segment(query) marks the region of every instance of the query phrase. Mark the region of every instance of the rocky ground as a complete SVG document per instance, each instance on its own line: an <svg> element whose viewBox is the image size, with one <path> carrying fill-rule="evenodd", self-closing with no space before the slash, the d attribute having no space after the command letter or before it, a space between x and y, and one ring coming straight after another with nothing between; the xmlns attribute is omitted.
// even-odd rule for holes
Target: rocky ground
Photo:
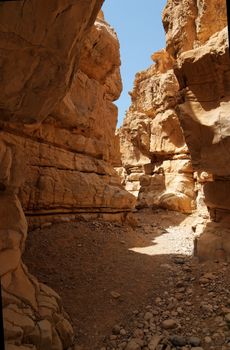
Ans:
<svg viewBox="0 0 230 350"><path fill-rule="evenodd" d="M152 211L139 211L135 216L136 226L96 221L82 221L49 225L30 233L24 258L31 271L43 282L49 284L62 296L65 307L73 323L76 335L75 350L117 350L121 349L132 350L189 350L225 350L230 349L230 301L229 278L230 264L221 261L209 262L199 262L193 255L194 240L200 228L205 222L203 216L191 216L160 210Z"/></svg>

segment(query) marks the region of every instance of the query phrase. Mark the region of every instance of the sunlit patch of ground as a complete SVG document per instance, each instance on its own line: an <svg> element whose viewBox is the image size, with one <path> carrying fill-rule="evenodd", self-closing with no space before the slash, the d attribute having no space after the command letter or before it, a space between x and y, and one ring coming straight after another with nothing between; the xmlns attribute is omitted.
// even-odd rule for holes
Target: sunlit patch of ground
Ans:
<svg viewBox="0 0 230 350"><path fill-rule="evenodd" d="M132 251L138 253L145 254L153 256L153 255L172 254L182 254L190 256L193 255L194 247L194 239L195 239L193 230L189 227L180 227L170 226L159 236L152 240L153 244L149 246L145 247L136 247L129 249Z"/></svg>

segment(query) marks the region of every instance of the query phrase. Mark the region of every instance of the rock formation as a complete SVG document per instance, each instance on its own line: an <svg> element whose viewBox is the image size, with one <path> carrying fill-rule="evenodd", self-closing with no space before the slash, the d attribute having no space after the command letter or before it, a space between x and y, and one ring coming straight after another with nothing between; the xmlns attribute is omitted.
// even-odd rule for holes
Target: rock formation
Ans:
<svg viewBox="0 0 230 350"><path fill-rule="evenodd" d="M229 244L229 215L230 205L228 196L230 168L228 164L229 158L229 138L230 134L228 117L229 109L229 74L230 66L228 42L226 23L226 1L215 0L210 4L206 1L198 2L197 16L186 23L186 28L195 28L195 35L190 38L190 44L186 43L186 39L178 46L178 40L171 11L174 1L169 1L164 14L165 27L167 31L168 47L177 47L177 51L171 52L176 58L175 73L179 82L180 88L181 101L177 109L181 124L192 159L193 167L199 177L205 174L206 178L203 187L205 202L209 209L212 219L216 222L221 222L221 224L208 224L204 233L197 242L197 254L203 258L218 257L226 258L230 253ZM190 8L193 2L191 0Z"/></svg>
<svg viewBox="0 0 230 350"><path fill-rule="evenodd" d="M113 212L129 210L134 205L134 199L123 190L118 177L111 164L116 155L115 140L115 132L117 116L117 109L113 102L119 97L122 87L119 68L120 64L119 45L115 32L103 21L99 19L88 35L82 47L78 71L72 76L68 91L63 98L56 99L52 110L46 110L40 114L32 109L28 111L29 115L35 119L29 123L25 123L23 104L20 103L20 116L14 115L13 121L2 118L1 125L5 142L10 143L16 149L21 148L27 159L27 167L24 176L25 180L20 189L19 197L26 214L30 217L29 222L39 222L49 214L60 215L83 212ZM41 86L45 91L41 92L39 87L38 92L53 99L50 82ZM50 70L42 65L42 79L48 78L45 69ZM4 116L10 114L9 110L4 110ZM54 84L59 84L53 75ZM8 109L13 109L14 105L9 105ZM24 90L20 94L27 94ZM56 218L49 217L51 221ZM25 85L30 85L30 80ZM63 94L60 86L60 94Z"/></svg>
<svg viewBox="0 0 230 350"><path fill-rule="evenodd" d="M1 217L0 274L3 293L4 321L7 350L64 350L72 346L73 330L57 294L31 276L21 259L27 233L27 223L23 208L30 224L40 225L43 221L55 221L59 217L76 218L76 215L125 215L135 206L135 198L124 190L113 167L119 165L118 138L115 134L117 111L113 101L117 99L121 91L119 44L115 33L104 20L102 12L93 26L103 0L74 1L70 0L7 1L0 4L0 57L1 61L0 98L0 213ZM230 203L226 194L230 186L230 172L228 168L228 153L229 128L228 124L229 88L229 63L224 0L214 0L211 5L205 0L168 0L163 19L167 41L167 48L152 55L155 65L137 75L132 96L132 103L120 132L123 172L127 189L138 196L138 206L158 206L191 213L195 206L194 169L199 181L203 181L205 199L214 219L224 219L229 215ZM230 253L228 238L228 228L222 226L215 236L207 230L197 244L197 255Z"/></svg>
<svg viewBox="0 0 230 350"><path fill-rule="evenodd" d="M150 68L137 74L135 79L134 88L131 94L132 104L127 114L123 125L119 131L121 143L122 164L125 169L125 185L126 189L138 197L137 205L140 207L161 207L189 213L195 208L195 198L193 174L190 157L188 151L180 125L176 109L179 97L179 86L172 68L174 61L167 51L163 50L153 54L152 59L156 62Z"/></svg>
<svg viewBox="0 0 230 350"><path fill-rule="evenodd" d="M0 9L1 37L1 92L0 101L1 110L0 123L1 130L0 149L0 207L1 223L0 274L3 291L5 337L7 341L7 350L57 350L67 349L72 345L73 330L62 307L60 297L48 287L38 282L28 271L21 259L27 233L27 224L23 211L28 215L29 223L41 224L43 217L47 221L57 220L58 215L71 214L74 219L76 213L127 212L134 206L135 199L122 188L118 177L111 164L117 150L114 145L117 110L112 101L118 98L121 90L119 46L116 35L103 19L102 13L94 26L94 22L103 0L76 1L64 0L38 1L34 0L2 3Z"/></svg>
<svg viewBox="0 0 230 350"><path fill-rule="evenodd" d="M210 3L206 0L195 1L189 0L168 0L163 13L163 22L166 33L166 50L155 53L152 57L156 64L145 71L136 75L132 96L132 104L127 114L123 125L119 131L120 138L123 168L118 168L118 172L122 175L126 189L138 196L138 206L159 206L187 212L191 211L204 200L214 221L229 221L230 202L227 194L230 188L229 147L229 123L228 119L229 105L229 72L230 66L227 31L226 4L225 0L215 0ZM228 225L208 224L204 233L197 242L197 254L202 257L225 256L230 254L228 241L229 233Z"/></svg>

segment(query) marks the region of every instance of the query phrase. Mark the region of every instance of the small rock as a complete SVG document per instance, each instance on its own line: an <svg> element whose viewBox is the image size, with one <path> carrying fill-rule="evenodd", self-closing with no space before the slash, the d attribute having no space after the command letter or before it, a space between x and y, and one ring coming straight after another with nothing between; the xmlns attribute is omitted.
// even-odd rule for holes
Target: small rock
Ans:
<svg viewBox="0 0 230 350"><path fill-rule="evenodd" d="M175 265L176 264L181 264L179 265L185 264L185 259L182 257L175 257L174 260Z"/></svg>
<svg viewBox="0 0 230 350"><path fill-rule="evenodd" d="M153 314L150 312L146 312L144 318L147 322L148 321L152 319L153 318Z"/></svg>
<svg viewBox="0 0 230 350"><path fill-rule="evenodd" d="M161 336L156 335L152 337L148 345L148 349L151 350L156 350L158 345L160 342L162 338Z"/></svg>
<svg viewBox="0 0 230 350"><path fill-rule="evenodd" d="M117 336L115 335L110 335L110 340L116 340L117 338Z"/></svg>
<svg viewBox="0 0 230 350"><path fill-rule="evenodd" d="M126 330L122 328L120 331L120 334L123 336L127 334Z"/></svg>
<svg viewBox="0 0 230 350"><path fill-rule="evenodd" d="M157 297L155 300L155 304L158 305L160 305L162 301L160 297Z"/></svg>
<svg viewBox="0 0 230 350"><path fill-rule="evenodd" d="M194 347L198 347L201 343L201 339L197 337L193 336L188 338L188 343Z"/></svg>
<svg viewBox="0 0 230 350"><path fill-rule="evenodd" d="M115 325L112 330L113 334L117 335L120 334L120 326L116 325Z"/></svg>
<svg viewBox="0 0 230 350"><path fill-rule="evenodd" d="M175 346L185 346L187 343L185 337L177 335L175 335L170 338L171 343Z"/></svg>
<svg viewBox="0 0 230 350"><path fill-rule="evenodd" d="M109 293L111 294L111 296L115 299L121 298L120 297L121 295L117 292L113 291Z"/></svg>
<svg viewBox="0 0 230 350"><path fill-rule="evenodd" d="M216 279L216 276L212 273L207 273L202 277L206 279L212 280Z"/></svg>
<svg viewBox="0 0 230 350"><path fill-rule="evenodd" d="M133 339L127 344L126 350L141 350L141 348L139 344Z"/></svg>
<svg viewBox="0 0 230 350"><path fill-rule="evenodd" d="M229 313L225 315L225 321L228 323L230 323L230 313Z"/></svg>
<svg viewBox="0 0 230 350"><path fill-rule="evenodd" d="M172 329L177 327L177 322L173 319L167 319L162 322L162 327L165 329Z"/></svg>
<svg viewBox="0 0 230 350"><path fill-rule="evenodd" d="M204 338L204 342L207 344L211 344L212 342L212 341L211 337L207 336Z"/></svg>

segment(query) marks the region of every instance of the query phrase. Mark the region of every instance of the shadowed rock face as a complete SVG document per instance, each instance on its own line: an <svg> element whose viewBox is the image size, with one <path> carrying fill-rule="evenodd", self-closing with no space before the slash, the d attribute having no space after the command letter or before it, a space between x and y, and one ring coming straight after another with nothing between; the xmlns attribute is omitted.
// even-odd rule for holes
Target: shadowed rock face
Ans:
<svg viewBox="0 0 230 350"><path fill-rule="evenodd" d="M216 221L220 220L221 224L208 224L205 232L198 242L197 249L197 254L204 258L225 258L230 255L229 244L229 223L230 205L228 197L230 173L229 160L230 145L229 141L230 131L229 126L230 64L228 44L226 9L226 1L216 0L211 2L198 0L196 13L192 1L183 1L173 6L174 1L169 1L164 12L163 19L167 34L167 47L176 59L176 65L174 70L179 82L181 100L177 108L177 112L179 117L187 145L191 154L193 167L199 176L206 173L203 187L205 202L210 210L211 217ZM181 13L181 23L183 30L183 35L179 38L178 26L179 22L174 20L175 13ZM187 6L187 15L182 8L183 4Z"/></svg>
<svg viewBox="0 0 230 350"><path fill-rule="evenodd" d="M204 171L211 176L212 180L204 183L204 189L205 202L214 221L222 221L221 226L212 225L208 225L205 233L198 242L198 255L204 258L216 257L220 257L224 258L230 254L228 240L229 242L229 223L230 205L228 196L230 180L229 153L230 149L229 136L230 138L229 120L230 102L229 104L230 92L229 88L230 78L230 64L228 44L227 27L215 34L203 45L199 48L182 53L175 71L180 83L182 100L183 102L178 107L178 111L187 144L190 150L194 169L199 173Z"/></svg>
<svg viewBox="0 0 230 350"><path fill-rule="evenodd" d="M0 102L1 114L1 120L10 120L27 123L44 120L54 107L65 95L68 91L78 64L82 40L93 23L103 1L99 0L73 1L53 0L48 2L44 0L39 1L34 0L30 1L23 1L0 3L0 29L1 35L0 39L1 51L1 80L0 84L1 92Z"/></svg>
<svg viewBox="0 0 230 350"><path fill-rule="evenodd" d="M51 214L51 221L55 219L57 214L74 213L81 211L104 211L113 212L130 210L134 205L135 199L123 190L111 164L116 155L115 132L117 112L113 102L121 92L119 45L115 34L102 18L93 25L103 0L74 1L68 0L33 1L24 1L0 3L0 58L1 62L0 131L0 271L3 291L4 321L7 350L61 350L70 348L73 338L73 330L67 316L62 307L60 298L53 290L37 281L28 271L21 259L27 233L27 223L22 208L33 218L34 213L39 224L43 214Z"/></svg>

